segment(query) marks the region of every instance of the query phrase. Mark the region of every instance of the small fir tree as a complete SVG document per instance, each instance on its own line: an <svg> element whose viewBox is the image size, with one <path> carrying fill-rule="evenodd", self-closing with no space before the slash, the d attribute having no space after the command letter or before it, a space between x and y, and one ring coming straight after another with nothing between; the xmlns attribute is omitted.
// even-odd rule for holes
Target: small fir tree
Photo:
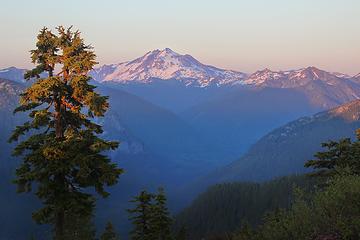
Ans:
<svg viewBox="0 0 360 240"><path fill-rule="evenodd" d="M154 231L151 227L152 218L153 214L153 208L152 203L153 195L144 190L138 196L134 197L134 199L130 201L135 204L135 208L127 210L130 214L130 219L134 227L134 229L130 233L131 239L136 240L151 240L155 239Z"/></svg>
<svg viewBox="0 0 360 240"><path fill-rule="evenodd" d="M158 194L154 196L154 204L152 208L152 215L151 228L154 233L155 233L156 237L156 239L163 240L167 240L172 239L171 235L171 231L172 219L168 210L167 205L167 201L165 193L163 188L158 189Z"/></svg>
<svg viewBox="0 0 360 240"><path fill-rule="evenodd" d="M113 226L111 222L108 222L106 225L105 230L102 235L101 234L100 240L118 240L120 239L116 233Z"/></svg>

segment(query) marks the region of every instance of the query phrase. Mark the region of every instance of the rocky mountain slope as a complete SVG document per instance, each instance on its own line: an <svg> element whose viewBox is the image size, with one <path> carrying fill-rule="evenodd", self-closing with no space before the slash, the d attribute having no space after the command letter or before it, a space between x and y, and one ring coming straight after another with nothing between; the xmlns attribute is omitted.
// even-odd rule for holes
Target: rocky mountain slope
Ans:
<svg viewBox="0 0 360 240"><path fill-rule="evenodd" d="M250 181L261 181L270 179L274 177L305 172L306 170L303 166L306 161L312 159L314 154L322 149L320 143L332 140L338 140L346 137L355 136L355 130L360 127L360 100L356 100L336 108L307 117L300 118L270 132L253 145L245 155L238 160L223 168L222 167L206 178L208 182L224 182L241 180Z"/></svg>

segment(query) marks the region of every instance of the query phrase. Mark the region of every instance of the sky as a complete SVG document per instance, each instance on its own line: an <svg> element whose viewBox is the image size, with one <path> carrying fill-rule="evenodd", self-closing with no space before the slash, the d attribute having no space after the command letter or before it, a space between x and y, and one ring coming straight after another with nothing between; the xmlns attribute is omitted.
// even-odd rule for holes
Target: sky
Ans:
<svg viewBox="0 0 360 240"><path fill-rule="evenodd" d="M249 73L266 68L277 70L296 69L309 66L315 66L329 71L356 74L360 72L360 0L101 0L60 0L0 0L0 68L14 66L27 68L31 67L29 51L34 48L37 33L44 26L54 29L57 25L72 26L81 31L86 42L94 46L100 64L116 63L131 60L142 55L151 50L169 48L181 54L190 54L201 62L223 68L241 71Z"/></svg>

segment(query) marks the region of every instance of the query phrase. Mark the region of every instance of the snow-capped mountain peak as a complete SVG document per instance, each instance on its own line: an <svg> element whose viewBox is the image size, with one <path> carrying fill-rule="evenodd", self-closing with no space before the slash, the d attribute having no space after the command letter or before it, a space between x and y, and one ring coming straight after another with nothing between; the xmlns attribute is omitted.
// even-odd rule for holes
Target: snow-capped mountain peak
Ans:
<svg viewBox="0 0 360 240"><path fill-rule="evenodd" d="M244 84L251 85L260 86L267 83L268 81L272 81L277 80L284 77L286 75L284 72L278 71L273 71L267 68L266 69L258 71L250 75L244 82Z"/></svg>
<svg viewBox="0 0 360 240"><path fill-rule="evenodd" d="M327 72L319 69L315 67L311 66L306 68L291 72L291 70L289 75L290 79L299 79L316 80L323 79L331 75L331 76L335 76Z"/></svg>
<svg viewBox="0 0 360 240"><path fill-rule="evenodd" d="M147 83L151 82L155 79L167 80L174 79L181 81L186 85L191 85L205 87L212 85L222 85L244 80L246 76L246 74L239 72L221 69L208 65L203 64L188 54L182 55L173 51L169 47L162 50L157 49L149 52L143 56L131 61L118 64L109 65L105 65L94 70L92 74L94 79L98 81L105 82L109 81L113 82L126 83L134 82L143 83Z"/></svg>

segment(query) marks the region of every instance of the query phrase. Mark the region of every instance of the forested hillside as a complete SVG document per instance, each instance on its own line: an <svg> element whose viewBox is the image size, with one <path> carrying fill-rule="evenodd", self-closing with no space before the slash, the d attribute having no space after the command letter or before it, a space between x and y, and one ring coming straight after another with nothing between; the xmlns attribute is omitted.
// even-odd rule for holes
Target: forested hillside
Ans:
<svg viewBox="0 0 360 240"><path fill-rule="evenodd" d="M183 226L186 229L190 239L200 239L204 237L213 237L222 235L233 232L239 227L241 222L247 221L254 226L262 222L262 218L266 212L274 210L278 208L288 208L293 198L292 194L295 186L300 187L310 191L313 189L315 180L305 176L291 176L277 179L263 183L239 182L218 184L211 187L194 200L192 204L177 215L175 219L175 229L180 230Z"/></svg>

